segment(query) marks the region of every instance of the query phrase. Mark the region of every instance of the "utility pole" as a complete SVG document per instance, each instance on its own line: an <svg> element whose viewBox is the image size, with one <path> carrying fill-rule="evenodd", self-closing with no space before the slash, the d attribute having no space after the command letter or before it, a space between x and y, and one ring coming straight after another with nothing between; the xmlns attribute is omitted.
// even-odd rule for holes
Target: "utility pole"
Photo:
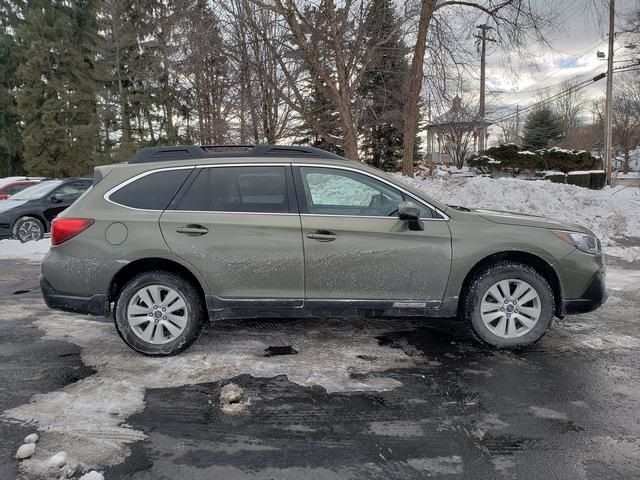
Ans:
<svg viewBox="0 0 640 480"><path fill-rule="evenodd" d="M479 136L479 151L485 150L486 125L485 124L485 85L486 53L486 41L495 42L497 40L487 37L487 32L494 28L486 24L482 24L477 26L481 31L480 35L474 35L480 42L481 56L480 97L479 117L480 121Z"/></svg>
<svg viewBox="0 0 640 480"><path fill-rule="evenodd" d="M515 143L520 144L520 137L519 133L520 127L519 104L518 103L516 106L516 112L515 129L515 133L514 137Z"/></svg>
<svg viewBox="0 0 640 480"><path fill-rule="evenodd" d="M609 33L607 77L606 90L605 122L604 143L604 166L608 185L611 185L612 141L612 100L613 78L613 63L615 35L614 26L615 12L615 0L609 0Z"/></svg>

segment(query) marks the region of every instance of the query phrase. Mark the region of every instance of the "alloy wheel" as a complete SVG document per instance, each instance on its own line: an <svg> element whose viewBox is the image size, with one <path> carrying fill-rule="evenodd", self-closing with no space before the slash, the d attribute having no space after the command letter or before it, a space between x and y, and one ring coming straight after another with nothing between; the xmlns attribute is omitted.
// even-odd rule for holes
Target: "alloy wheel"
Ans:
<svg viewBox="0 0 640 480"><path fill-rule="evenodd" d="M539 320L541 313L541 301L538 292L527 282L517 279L506 279L495 283L485 292L480 305L480 313L482 321L491 333L502 338L515 338L524 335L533 329Z"/></svg>
<svg viewBox="0 0 640 480"><path fill-rule="evenodd" d="M39 240L42 236L42 228L40 224L35 220L26 220L20 224L18 229L17 236L20 241L24 243L28 241Z"/></svg>
<svg viewBox="0 0 640 480"><path fill-rule="evenodd" d="M142 288L133 295L127 307L127 320L135 335L145 342L156 345L165 344L174 340L182 334L188 322L189 314L186 302L182 295L172 288L162 285L150 285Z"/></svg>

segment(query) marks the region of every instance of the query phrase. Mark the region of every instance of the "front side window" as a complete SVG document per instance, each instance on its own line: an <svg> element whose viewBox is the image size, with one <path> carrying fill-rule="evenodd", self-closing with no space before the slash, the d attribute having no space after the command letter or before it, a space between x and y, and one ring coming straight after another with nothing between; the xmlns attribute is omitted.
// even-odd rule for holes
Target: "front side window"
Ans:
<svg viewBox="0 0 640 480"><path fill-rule="evenodd" d="M289 206L285 168L281 166L241 166L239 167L219 167L203 169L198 175L178 204L176 209L180 210L201 211L231 212L282 213L289 212Z"/></svg>
<svg viewBox="0 0 640 480"><path fill-rule="evenodd" d="M59 186L63 182L58 180L59 181L45 181L41 183L27 188L16 194L12 198L12 200L31 200L41 198L47 195Z"/></svg>
<svg viewBox="0 0 640 480"><path fill-rule="evenodd" d="M168 170L152 173L144 176L128 184L112 193L109 198L112 202L129 207L134 208L152 210L164 210L168 205L191 171L191 169L178 169L176 170Z"/></svg>
<svg viewBox="0 0 640 480"><path fill-rule="evenodd" d="M399 203L403 201L403 196L401 192L371 177L351 171L316 167L299 167L305 192L308 212L315 214L352 215L361 216L392 216L396 215Z"/></svg>

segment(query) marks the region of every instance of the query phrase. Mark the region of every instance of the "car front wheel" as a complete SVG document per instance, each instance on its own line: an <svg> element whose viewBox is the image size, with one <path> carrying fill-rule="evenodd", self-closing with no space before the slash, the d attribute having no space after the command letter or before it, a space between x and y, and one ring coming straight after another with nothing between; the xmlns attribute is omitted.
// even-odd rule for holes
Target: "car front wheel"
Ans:
<svg viewBox="0 0 640 480"><path fill-rule="evenodd" d="M497 348L516 348L533 344L545 334L551 323L554 315L554 298L552 290L545 278L533 268L527 265L509 261L498 263L488 268L475 277L466 296L463 313L476 335L483 341Z"/></svg>
<svg viewBox="0 0 640 480"><path fill-rule="evenodd" d="M115 323L120 337L133 349L148 356L167 356L181 352L193 343L201 332L207 317L206 311L197 289L193 284L180 276L165 271L153 271L141 274L131 279L123 288L116 302L115 315Z"/></svg>
<svg viewBox="0 0 640 480"><path fill-rule="evenodd" d="M23 243L30 241L40 240L44 237L45 229L41 221L34 217L28 216L21 217L15 222L13 230L13 237Z"/></svg>

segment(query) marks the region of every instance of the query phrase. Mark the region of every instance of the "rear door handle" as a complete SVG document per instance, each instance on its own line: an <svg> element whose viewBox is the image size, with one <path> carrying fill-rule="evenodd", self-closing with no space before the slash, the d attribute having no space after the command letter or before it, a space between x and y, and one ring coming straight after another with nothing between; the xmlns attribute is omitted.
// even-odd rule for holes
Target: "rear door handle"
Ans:
<svg viewBox="0 0 640 480"><path fill-rule="evenodd" d="M201 225L191 224L176 229L176 232L184 234L188 236L198 236L202 235L207 234L209 230L205 227Z"/></svg>
<svg viewBox="0 0 640 480"><path fill-rule="evenodd" d="M315 232L309 233L305 236L310 239L313 239L320 242L329 242L334 241L337 237L336 233L326 230L316 230Z"/></svg>

